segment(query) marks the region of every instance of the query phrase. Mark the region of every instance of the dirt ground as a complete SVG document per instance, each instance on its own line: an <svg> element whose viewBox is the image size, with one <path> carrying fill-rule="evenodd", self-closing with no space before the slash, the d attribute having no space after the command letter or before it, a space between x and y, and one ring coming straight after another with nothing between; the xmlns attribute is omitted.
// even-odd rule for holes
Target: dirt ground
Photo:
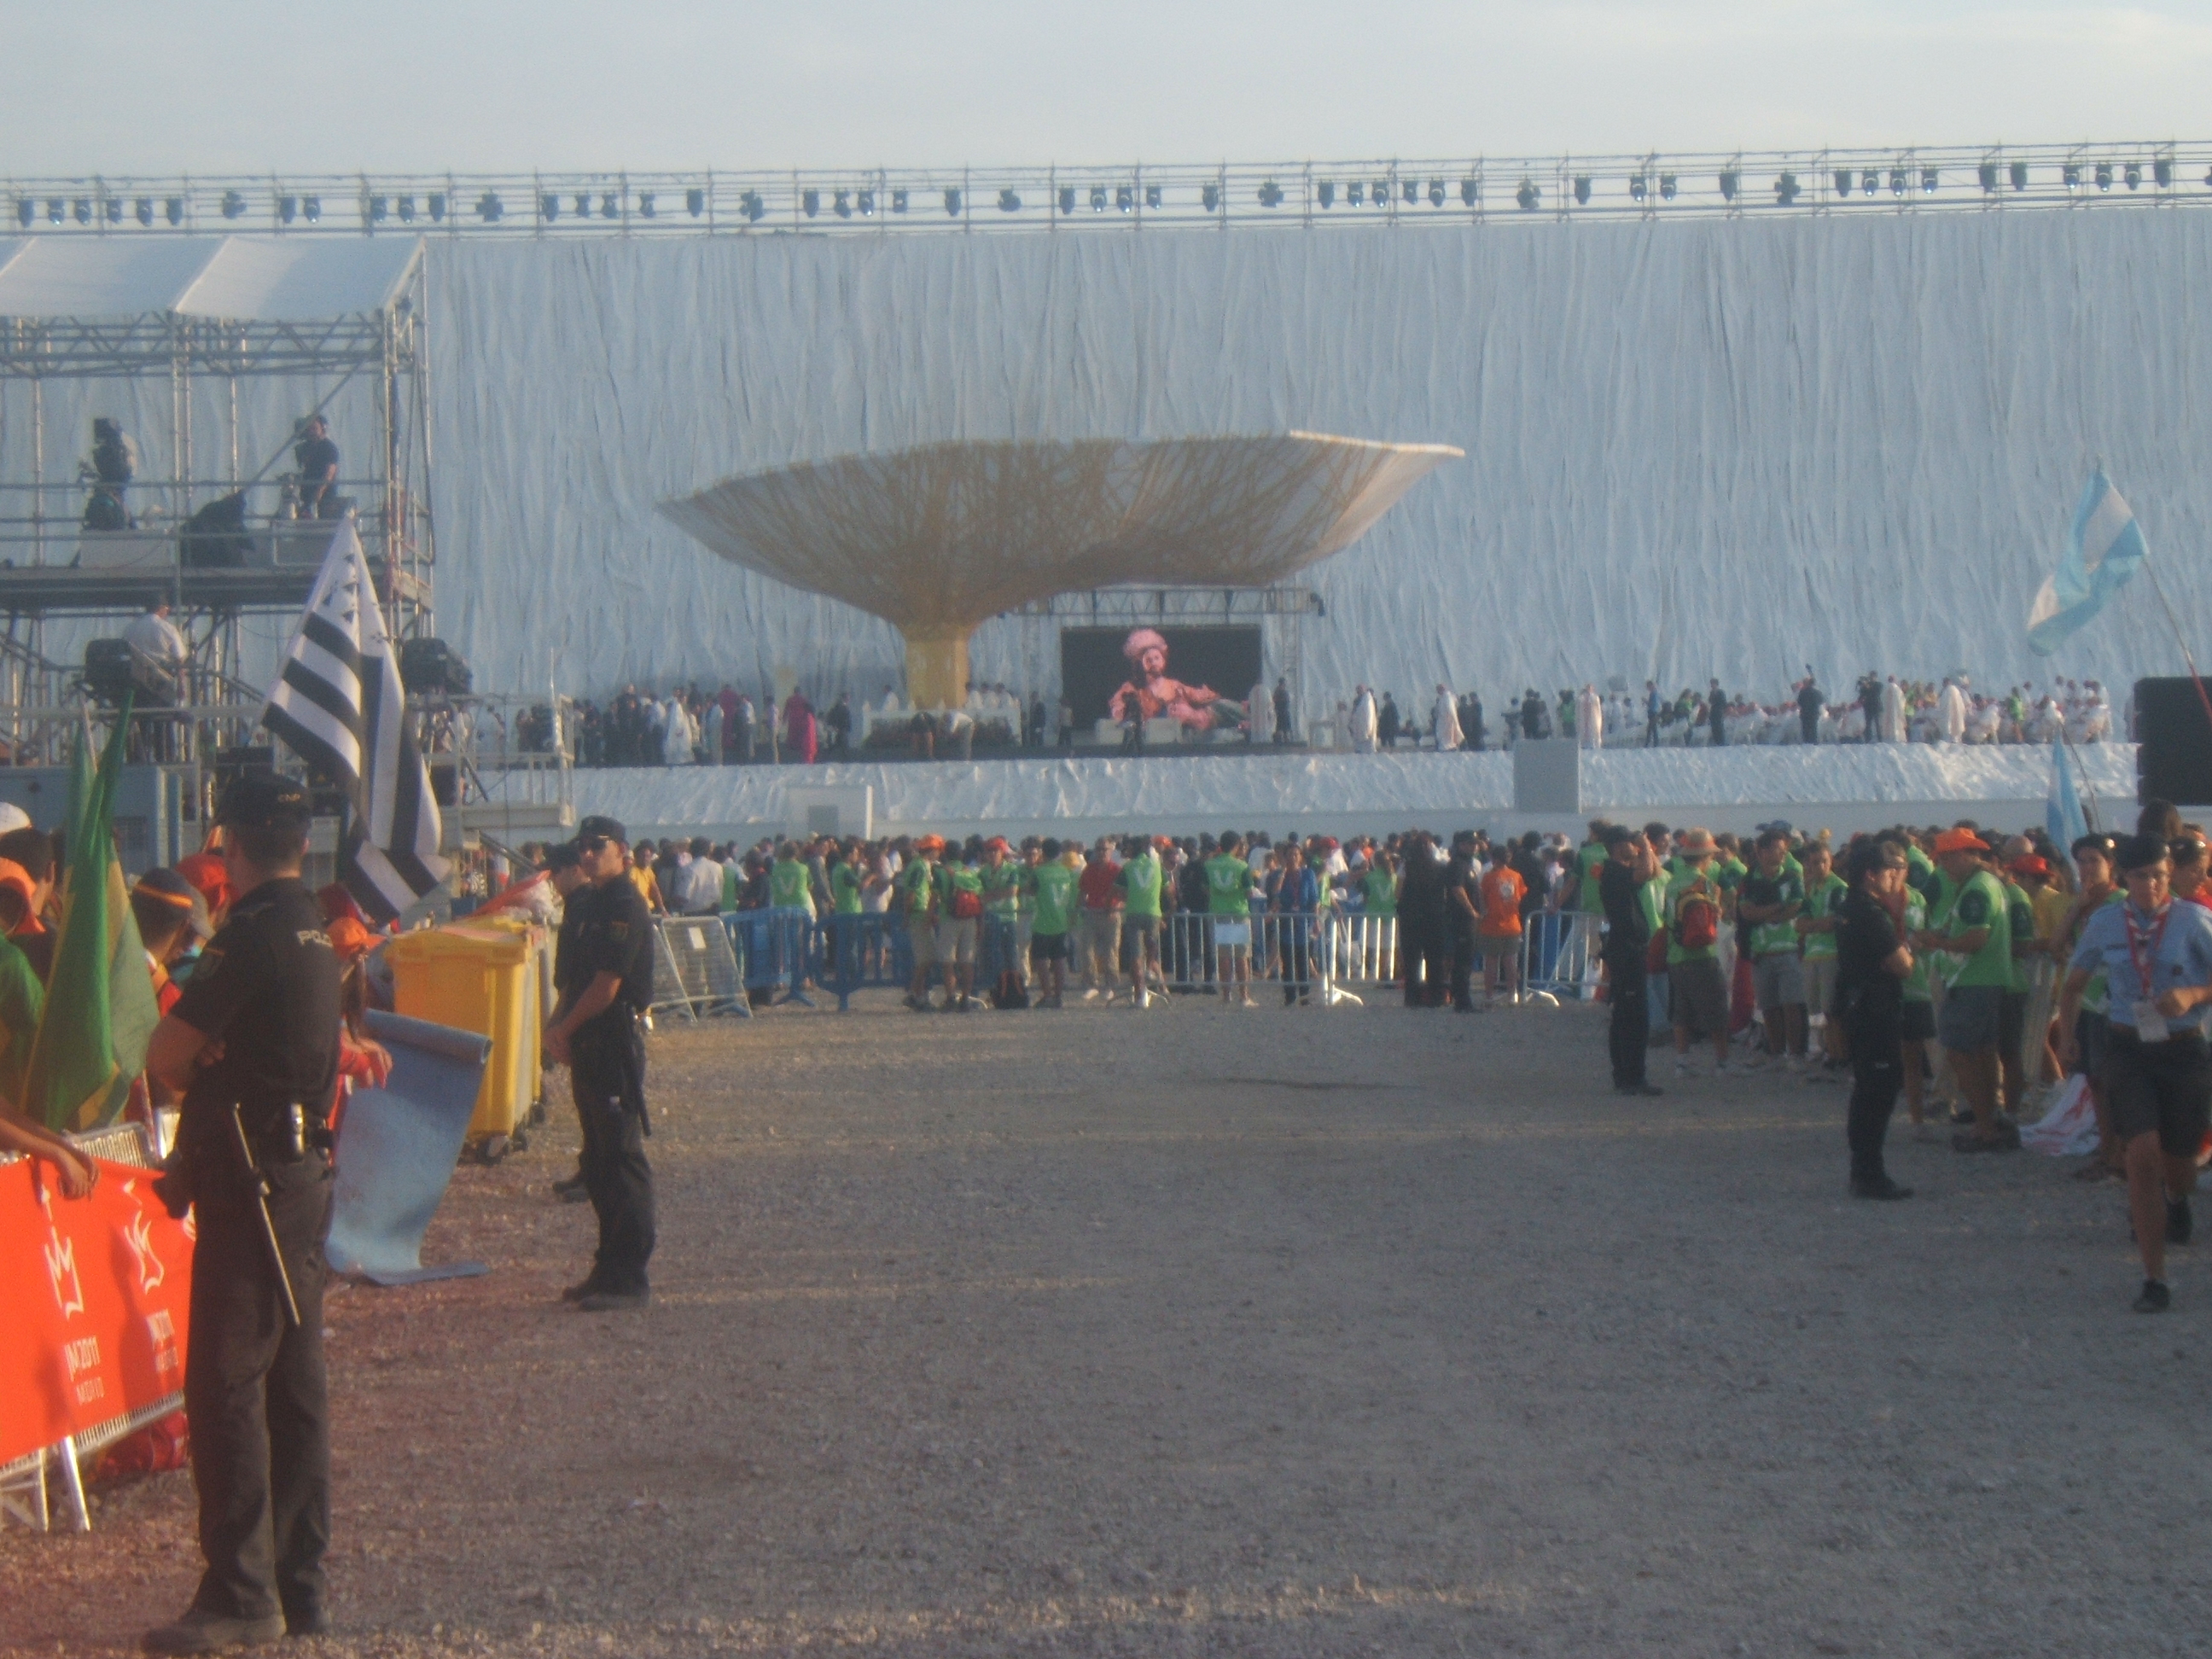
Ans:
<svg viewBox="0 0 2212 1659"><path fill-rule="evenodd" d="M1227 1012L1211 1006L917 1018L884 998L844 1016L796 1011L665 1032L653 1046L660 1242L649 1312L586 1316L556 1299L586 1264L591 1213L547 1195L575 1145L568 1112L503 1165L459 1170L424 1258L487 1260L489 1276L409 1290L342 1289L329 1304L337 1470L333 1638L289 1650L369 1655L872 1651L884 1654L2166 1654L2207 1650L2212 1288L2180 1251L2172 1315L2142 1318L2119 1194L2033 1155L1967 1158L1893 1135L1892 1168L1919 1196L1887 1206L1845 1198L1841 1088L1704 1077L1648 1103L1610 1094L1599 1012ZM0 1650L118 1651L185 1604L197 1571L187 1476L105 1492L91 1536L0 1534Z"/></svg>

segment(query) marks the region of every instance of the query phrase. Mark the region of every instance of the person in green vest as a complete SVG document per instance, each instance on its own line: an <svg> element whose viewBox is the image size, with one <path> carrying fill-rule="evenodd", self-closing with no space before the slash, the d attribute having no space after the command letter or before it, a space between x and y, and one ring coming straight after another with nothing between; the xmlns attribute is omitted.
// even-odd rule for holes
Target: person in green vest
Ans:
<svg viewBox="0 0 2212 1659"><path fill-rule="evenodd" d="M1962 1153L2019 1149L2018 1127L2000 1115L1998 1049L2002 993L2012 985L2013 968L2008 908L2002 885L1982 861L1990 847L1972 829L1961 827L1944 831L1936 838L1937 861L1954 895L1946 914L1932 910L1929 930L1913 943L1915 948L1944 951L1957 965L1938 1014L1938 1036L1973 1116L1973 1126L1953 1136L1953 1147Z"/></svg>
<svg viewBox="0 0 2212 1659"><path fill-rule="evenodd" d="M937 963L938 921L945 910L944 882L939 863L945 846L941 837L927 834L914 842L912 860L900 872L896 884L896 906L905 921L913 956L913 977L907 1005L919 1014L936 1012L927 992L933 967ZM945 976L949 994L952 981L949 966Z"/></svg>
<svg viewBox="0 0 2212 1659"><path fill-rule="evenodd" d="M861 844L856 841L848 844L829 872L833 915L858 916L863 913L862 896L866 879Z"/></svg>
<svg viewBox="0 0 2212 1659"><path fill-rule="evenodd" d="M1999 881L2006 899L2011 951L2011 980L2002 996L1999 1036L2000 1095L2005 1111L2017 1121L2029 1079L2025 1055L2027 1020L2033 981L2033 963L2038 950L2033 900L2011 868L2013 860L2031 855L2032 845L2022 836L2007 841L1999 860L1990 863L1990 872Z"/></svg>
<svg viewBox="0 0 2212 1659"><path fill-rule="evenodd" d="M966 854L956 858L949 853L942 861L944 909L937 922L937 957L946 981L947 1006L963 1013L975 1012L976 1005L972 996L979 931L984 912L982 872L978 864L970 862Z"/></svg>
<svg viewBox="0 0 2212 1659"><path fill-rule="evenodd" d="M1160 949L1164 875L1158 854L1149 836L1132 836L1124 843L1122 865L1115 881L1124 896L1122 939L1130 968L1137 1009L1147 1010L1155 994L1166 1006L1168 991L1161 965Z"/></svg>
<svg viewBox="0 0 2212 1659"><path fill-rule="evenodd" d="M1049 837L1042 842L1041 861L1028 872L1024 890L1034 908L1030 948L1030 962L1039 986L1038 1008L1062 1008L1069 945L1082 859L1080 850Z"/></svg>
<svg viewBox="0 0 2212 1659"><path fill-rule="evenodd" d="M1217 976L1224 1005L1257 1007L1249 989L1252 868L1241 855L1244 842L1232 831L1221 838L1217 854L1205 863L1208 896L1208 931L1213 940L1217 961Z"/></svg>
<svg viewBox="0 0 2212 1659"><path fill-rule="evenodd" d="M1759 833L1755 847L1756 869L1746 878L1738 893L1737 915L1747 931L1744 941L1752 962L1754 1000L1760 1011L1767 1054L1793 1072L1803 1062L1808 1045L1808 1012L1799 940L1795 924L1803 910L1804 890L1802 877L1792 875L1787 866L1787 831L1770 826Z"/></svg>
<svg viewBox="0 0 2212 1659"><path fill-rule="evenodd" d="M1603 909L1599 878L1608 854L1604 837L1609 826L1603 818L1594 818L1588 823L1589 837L1575 855L1577 908L1588 915L1602 915Z"/></svg>
<svg viewBox="0 0 2212 1659"><path fill-rule="evenodd" d="M787 841L777 844L769 878L771 908L803 909L810 921L815 918L815 909L811 890L811 874L807 865L799 858L796 844Z"/></svg>
<svg viewBox="0 0 2212 1659"><path fill-rule="evenodd" d="M981 878L984 909L978 951L987 994L996 994L1003 988L1010 999L1013 987L1000 987L1006 974L1023 976L1018 940L1024 880L1023 868L1012 857L1012 848L1003 837L993 837L984 844Z"/></svg>
<svg viewBox="0 0 2212 1659"><path fill-rule="evenodd" d="M1835 1080L1840 1067L1841 1030L1831 1019L1838 965L1837 933L1850 888L1843 878L1834 873L1832 854L1827 843L1815 840L1807 842L1802 855L1805 897L1802 910L1794 926L1803 948L1802 969L1808 1025L1821 1031L1822 1064L1812 1080Z"/></svg>
<svg viewBox="0 0 2212 1659"><path fill-rule="evenodd" d="M1686 868L1674 878L1654 878L1664 884L1663 915L1669 936L1666 956L1677 1076L1691 1074L1688 1051L1692 1029L1703 1032L1712 1042L1717 1075L1729 1075L1738 1069L1729 1064L1729 998L1719 961L1718 939L1723 916L1722 891L1711 870L1716 850L1711 834L1699 827L1683 831L1678 849Z"/></svg>
<svg viewBox="0 0 2212 1659"><path fill-rule="evenodd" d="M1929 1046L1936 1039L1936 1032L1929 957L1923 952L1914 952L1912 967L1903 982L1900 1027L1904 1091L1915 1139L1932 1139L1935 1133L1923 1122L1925 1085L1935 1072ZM1900 937L1908 939L1924 934L1928 926L1929 900L1910 878L1911 843L1896 837L1888 837L1906 848L1909 877L1902 892Z"/></svg>
<svg viewBox="0 0 2212 1659"><path fill-rule="evenodd" d="M1356 883L1363 915L1395 918L1397 913L1398 879L1395 860L1389 851L1370 842L1367 865ZM1396 982L1397 967L1394 946L1385 944L1386 938L1395 941L1395 927L1372 922L1363 930L1360 971L1367 977L1386 985Z"/></svg>

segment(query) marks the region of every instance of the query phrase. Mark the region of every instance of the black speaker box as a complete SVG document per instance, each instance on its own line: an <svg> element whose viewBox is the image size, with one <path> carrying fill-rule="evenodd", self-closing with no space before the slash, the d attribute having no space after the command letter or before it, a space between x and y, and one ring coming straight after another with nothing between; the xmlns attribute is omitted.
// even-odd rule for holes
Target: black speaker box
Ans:
<svg viewBox="0 0 2212 1659"><path fill-rule="evenodd" d="M2137 743L2138 801L2160 799L2184 806L2212 806L2212 729L2197 684L2187 677L2139 679L2134 690Z"/></svg>
<svg viewBox="0 0 2212 1659"><path fill-rule="evenodd" d="M472 688L472 675L465 661L442 640L432 637L417 637L403 641L400 649L400 673L408 693L417 696L441 693L452 696L466 696Z"/></svg>
<svg viewBox="0 0 2212 1659"><path fill-rule="evenodd" d="M95 639L87 641L83 672L84 685L94 697L104 704L118 705L133 684L133 657L128 644L121 639Z"/></svg>
<svg viewBox="0 0 2212 1659"><path fill-rule="evenodd" d="M251 550L251 538L246 529L246 503L242 491L210 501L196 511L187 521L182 537L182 562L187 568L239 568L246 564Z"/></svg>

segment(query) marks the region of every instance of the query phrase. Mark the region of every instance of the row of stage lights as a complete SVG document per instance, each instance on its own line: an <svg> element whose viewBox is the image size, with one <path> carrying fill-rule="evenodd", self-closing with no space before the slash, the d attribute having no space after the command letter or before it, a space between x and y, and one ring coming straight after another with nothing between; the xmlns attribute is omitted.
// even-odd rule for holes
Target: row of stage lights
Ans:
<svg viewBox="0 0 2212 1659"><path fill-rule="evenodd" d="M1442 179L1349 180L1340 197L1346 207L1445 206L1453 195L1468 209L1480 200L1480 184L1470 175L1449 190ZM121 197L17 198L16 222L27 230L43 218L52 226L124 223L126 204ZM1093 214L1133 214L1140 196L1146 210L1159 210L1166 199L1162 185L1059 185L1056 202L1060 216L1073 217L1085 204ZM1894 198L1939 191L1938 168L1834 169L1835 198L1877 198L1885 186ZM538 216L550 224L567 216L582 222L623 219L629 198L624 191L543 192L538 198ZM837 219L872 218L878 210L878 191L870 187L823 191L808 186L799 192L799 209L810 220L827 211ZM2089 185L2108 193L2117 182L2137 191L2147 177L2142 162L2064 163L2060 182L2069 193ZM419 198L411 194L370 194L359 199L363 223L417 223ZM131 214L142 227L183 225L188 210L185 197L136 197ZM1985 196L2029 188L2029 165L1980 163L1977 181ZM1631 174L1626 194L1639 206L1653 197L1671 203L1680 194L1677 173ZM319 195L276 197L276 218L283 225L320 223L324 207ZM485 190L473 206L480 222L496 224L505 217L505 204L495 191ZM1790 206L1803 193L1798 174L1784 170L1771 185L1778 204ZM757 224L770 211L760 192L747 189L738 198L738 216ZM421 198L419 215L433 224L446 223L449 204L445 192L432 192ZM1742 172L1724 168L1717 175L1719 194L1732 205L1742 200ZM1524 177L1512 196L1520 210L1535 212L1544 198L1541 186ZM246 197L234 188L217 204L223 220L235 222L250 210ZM2158 190L2172 188L2175 164L2163 156L2148 163L2148 176ZM1290 198L1279 183L1270 178L1255 192L1261 208L1276 210ZM940 192L945 215L957 219L969 204L961 186L950 186ZM653 191L636 191L634 211L647 221L659 217L660 198ZM693 220L705 216L708 192L696 186L684 191L684 211ZM1212 215L1222 210L1223 185L1207 182L1198 191L1202 211ZM1340 199L1337 182L1324 179L1315 185L1316 204L1333 210ZM994 204L1002 213L1019 213L1025 204L1017 189L999 190ZM904 216L913 204L908 188L884 191L890 213ZM1572 176L1571 191L1578 206L1592 199L1594 176Z"/></svg>

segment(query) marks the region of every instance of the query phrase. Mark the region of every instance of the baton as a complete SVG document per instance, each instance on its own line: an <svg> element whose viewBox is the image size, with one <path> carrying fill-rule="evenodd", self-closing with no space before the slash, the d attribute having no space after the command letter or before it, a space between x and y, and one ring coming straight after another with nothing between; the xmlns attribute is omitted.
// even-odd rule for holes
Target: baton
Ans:
<svg viewBox="0 0 2212 1659"><path fill-rule="evenodd" d="M289 1325L296 1328L301 1325L299 1310L267 1202L271 1188L255 1161L243 1125L240 1108L234 1103L231 1109L234 1133L254 1192L255 1200L283 1297Z"/></svg>

